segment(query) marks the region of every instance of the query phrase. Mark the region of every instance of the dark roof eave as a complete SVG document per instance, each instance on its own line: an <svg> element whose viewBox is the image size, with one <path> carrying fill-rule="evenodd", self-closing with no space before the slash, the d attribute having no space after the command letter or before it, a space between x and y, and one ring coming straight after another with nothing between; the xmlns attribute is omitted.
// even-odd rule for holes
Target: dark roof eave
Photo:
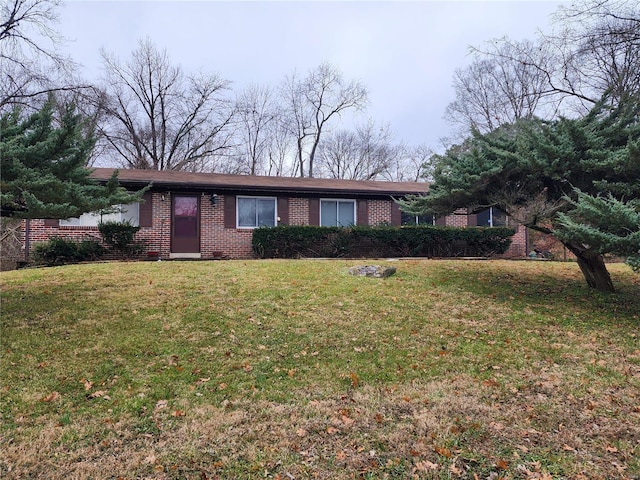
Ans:
<svg viewBox="0 0 640 480"><path fill-rule="evenodd" d="M291 194L305 196L312 195L328 195L333 196L338 195L343 196L347 195L356 196L375 196L386 197L390 196L397 197L421 193L419 192L403 192L392 190L388 191L366 190L322 189L306 189L282 187L278 188L240 185L229 185L193 184L167 183L169 182L152 182L152 189L160 189L164 188L170 190L198 190L206 192L219 193L236 193L241 192L271 194ZM128 186L143 187L149 184L148 182L130 181L121 181L119 182L124 186Z"/></svg>
<svg viewBox="0 0 640 480"><path fill-rule="evenodd" d="M353 181L348 187L336 188L331 185L271 185L247 184L245 176L241 176L245 181L236 183L231 180L234 176L220 175L220 182L224 179L225 183L214 182L180 181L158 178L155 171L146 178L126 178L128 170L120 170L119 181L125 187L142 187L152 184L152 189L160 189L164 188L183 191L190 190L198 190L207 192L234 193L245 192L249 193L278 194L293 194L306 196L312 195L386 197L390 196L402 196L425 193L429 185L416 182L405 182L413 188L388 189L370 188L354 188ZM97 169L92 176L100 181L107 181L114 169ZM396 182L389 182L389 186L399 184ZM380 186L386 182L375 182Z"/></svg>

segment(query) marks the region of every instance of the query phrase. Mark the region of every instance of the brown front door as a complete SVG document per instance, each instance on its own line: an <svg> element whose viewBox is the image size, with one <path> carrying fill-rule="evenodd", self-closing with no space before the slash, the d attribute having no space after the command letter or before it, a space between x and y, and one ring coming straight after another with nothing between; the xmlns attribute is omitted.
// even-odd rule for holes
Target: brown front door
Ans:
<svg viewBox="0 0 640 480"><path fill-rule="evenodd" d="M171 249L172 253L200 253L200 231L199 196L175 195L172 198L172 228Z"/></svg>

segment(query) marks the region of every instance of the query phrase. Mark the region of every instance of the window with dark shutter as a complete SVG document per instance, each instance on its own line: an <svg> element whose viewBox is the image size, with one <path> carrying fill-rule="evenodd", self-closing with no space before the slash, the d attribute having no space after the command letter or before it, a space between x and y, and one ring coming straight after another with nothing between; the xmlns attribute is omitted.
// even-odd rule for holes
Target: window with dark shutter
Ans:
<svg viewBox="0 0 640 480"><path fill-rule="evenodd" d="M309 225L316 226L320 225L320 202L318 198L309 198Z"/></svg>
<svg viewBox="0 0 640 480"><path fill-rule="evenodd" d="M224 228L232 229L236 228L236 195L224 195Z"/></svg>
<svg viewBox="0 0 640 480"><path fill-rule="evenodd" d="M402 213L398 204L394 201L392 201L391 206L391 224L394 226L400 226L402 223Z"/></svg>
<svg viewBox="0 0 640 480"><path fill-rule="evenodd" d="M59 227L59 219L45 219L44 222L44 226L47 227Z"/></svg>
<svg viewBox="0 0 640 480"><path fill-rule="evenodd" d="M357 225L362 225L366 226L369 222L368 217L368 200L357 200L357 215L356 217Z"/></svg>
<svg viewBox="0 0 640 480"><path fill-rule="evenodd" d="M277 201L277 214L279 218L278 225L289 225L289 199L286 197L279 197Z"/></svg>
<svg viewBox="0 0 640 480"><path fill-rule="evenodd" d="M151 192L144 193L142 199L144 201L139 204L139 227L153 227L153 198Z"/></svg>

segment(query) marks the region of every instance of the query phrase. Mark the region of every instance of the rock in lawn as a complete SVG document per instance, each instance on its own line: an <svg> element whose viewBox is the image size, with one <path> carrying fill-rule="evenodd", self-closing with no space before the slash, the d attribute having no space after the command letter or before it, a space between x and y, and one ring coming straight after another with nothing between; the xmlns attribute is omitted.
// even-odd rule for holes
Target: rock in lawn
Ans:
<svg viewBox="0 0 640 480"><path fill-rule="evenodd" d="M384 278L393 275L396 271L396 267L390 267L378 265L367 265L365 266L356 266L349 268L349 274L357 276L363 276L380 278Z"/></svg>

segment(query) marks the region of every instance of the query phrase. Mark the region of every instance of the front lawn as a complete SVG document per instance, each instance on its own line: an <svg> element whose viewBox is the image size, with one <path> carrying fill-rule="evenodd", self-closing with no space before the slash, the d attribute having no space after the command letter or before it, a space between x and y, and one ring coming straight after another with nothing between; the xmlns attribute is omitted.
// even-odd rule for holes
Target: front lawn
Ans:
<svg viewBox="0 0 640 480"><path fill-rule="evenodd" d="M348 267L367 263L354 261L248 261L109 263L25 270L0 274L2 295L0 381L0 478L69 479L73 478L228 479L468 478L472 479L639 478L640 472L640 277L623 264L609 266L619 293L609 296L589 291L577 266L571 263L487 261L399 261L396 275L383 280L348 275Z"/></svg>

